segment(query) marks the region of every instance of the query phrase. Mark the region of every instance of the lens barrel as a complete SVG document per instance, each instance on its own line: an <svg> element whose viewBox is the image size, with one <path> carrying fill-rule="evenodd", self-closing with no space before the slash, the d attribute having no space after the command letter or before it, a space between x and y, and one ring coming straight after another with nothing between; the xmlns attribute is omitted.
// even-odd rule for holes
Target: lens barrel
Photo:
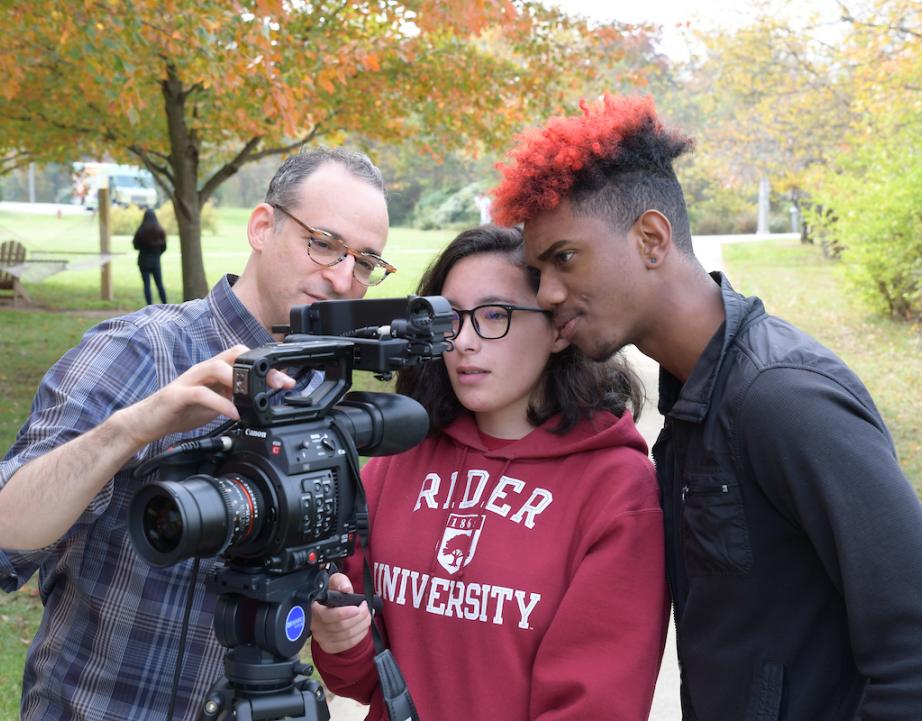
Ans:
<svg viewBox="0 0 922 721"><path fill-rule="evenodd" d="M257 535L261 529L265 513L262 495L251 480L237 474L227 474L217 478L205 475L195 475L181 482L163 481L152 483L142 488L131 501L129 512L129 531L136 549L151 565L165 567L191 557L210 557L222 552L231 545L243 543Z"/></svg>

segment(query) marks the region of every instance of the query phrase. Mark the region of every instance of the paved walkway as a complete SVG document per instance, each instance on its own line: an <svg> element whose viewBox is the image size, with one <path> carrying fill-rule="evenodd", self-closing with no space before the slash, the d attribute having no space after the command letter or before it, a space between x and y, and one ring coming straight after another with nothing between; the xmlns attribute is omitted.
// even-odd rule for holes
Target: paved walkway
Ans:
<svg viewBox="0 0 922 721"><path fill-rule="evenodd" d="M674 625L670 623L669 635L655 691L653 705L650 716L650 721L679 721L682 717L679 696L679 669L675 650ZM632 347L627 348L628 358L642 377L647 394L647 399L644 409L637 426L651 448L662 426L662 417L657 410L658 394L658 364ZM711 236L694 238L694 247L696 255L707 271L723 270L721 244L726 238ZM750 236L744 236L739 238L748 240Z"/></svg>
<svg viewBox="0 0 922 721"><path fill-rule="evenodd" d="M35 203L8 201L0 201L0 212L23 213L50 215L89 215L89 211L84 207L79 205L60 203Z"/></svg>
<svg viewBox="0 0 922 721"><path fill-rule="evenodd" d="M671 620L669 633L656 687L649 721L679 721L681 717L681 709L679 699L679 669L675 650L674 629ZM645 406L638 422L638 427L651 449L662 426L662 418L657 410L658 394L658 377L659 367L656 362L643 355L635 348L631 346L625 350L627 357L642 378L647 395Z"/></svg>
<svg viewBox="0 0 922 721"><path fill-rule="evenodd" d="M679 697L679 672L674 643L674 629L671 627L657 685L649 721L678 721L682 718ZM657 409L658 391L658 365L631 346L626 351L629 359L642 377L647 394L647 401L637 426L651 447L663 423ZM721 244L725 242L740 242L763 239L757 236L703 236L694 239L695 254L707 270L723 270ZM363 721L367 708L346 699L335 698L330 702L331 721Z"/></svg>

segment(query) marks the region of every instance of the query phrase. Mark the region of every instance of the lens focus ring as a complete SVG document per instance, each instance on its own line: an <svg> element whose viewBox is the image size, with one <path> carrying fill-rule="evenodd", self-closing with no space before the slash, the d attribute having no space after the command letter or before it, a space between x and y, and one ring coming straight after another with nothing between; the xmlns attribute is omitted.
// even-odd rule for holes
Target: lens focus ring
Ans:
<svg viewBox="0 0 922 721"><path fill-rule="evenodd" d="M257 500L258 496L250 481L235 473L217 478L218 489L222 496L227 513L227 536L220 552L224 551L230 545L244 542L249 539L260 526L260 505Z"/></svg>

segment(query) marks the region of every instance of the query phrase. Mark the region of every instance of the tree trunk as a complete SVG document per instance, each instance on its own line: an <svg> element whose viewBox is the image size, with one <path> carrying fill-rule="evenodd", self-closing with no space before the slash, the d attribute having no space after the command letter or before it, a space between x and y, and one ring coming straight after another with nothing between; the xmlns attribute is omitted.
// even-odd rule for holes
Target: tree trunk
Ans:
<svg viewBox="0 0 922 721"><path fill-rule="evenodd" d="M204 297L209 293L209 288L205 273L201 245L201 211L194 197L181 202L177 197L173 202L180 236L181 262L183 282L183 301ZM178 210L181 205L190 205L194 208L194 212L188 215Z"/></svg>
<svg viewBox="0 0 922 721"><path fill-rule="evenodd" d="M171 196L179 230L183 283L183 301L204 297L209 289L205 275L201 245L201 206L198 188L199 151L195 132L187 127L185 115L185 103L189 91L182 86L173 66L167 65L167 77L162 83L170 145L169 163L172 173L173 192Z"/></svg>
<svg viewBox="0 0 922 721"><path fill-rule="evenodd" d="M769 229L770 190L770 184L767 176L762 176L759 185L757 231L758 234L769 234Z"/></svg>

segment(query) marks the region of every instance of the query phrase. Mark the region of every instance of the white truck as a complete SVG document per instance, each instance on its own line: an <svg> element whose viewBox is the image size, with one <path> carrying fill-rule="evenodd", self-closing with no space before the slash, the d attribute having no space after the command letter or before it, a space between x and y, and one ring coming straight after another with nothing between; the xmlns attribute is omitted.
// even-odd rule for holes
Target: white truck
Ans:
<svg viewBox="0 0 922 721"><path fill-rule="evenodd" d="M157 192L152 174L148 171L135 166L101 162L74 162L73 167L74 189L74 200L90 210L96 209L99 188L109 187L110 201L113 205L121 206L136 205L143 208L152 208L158 205Z"/></svg>

